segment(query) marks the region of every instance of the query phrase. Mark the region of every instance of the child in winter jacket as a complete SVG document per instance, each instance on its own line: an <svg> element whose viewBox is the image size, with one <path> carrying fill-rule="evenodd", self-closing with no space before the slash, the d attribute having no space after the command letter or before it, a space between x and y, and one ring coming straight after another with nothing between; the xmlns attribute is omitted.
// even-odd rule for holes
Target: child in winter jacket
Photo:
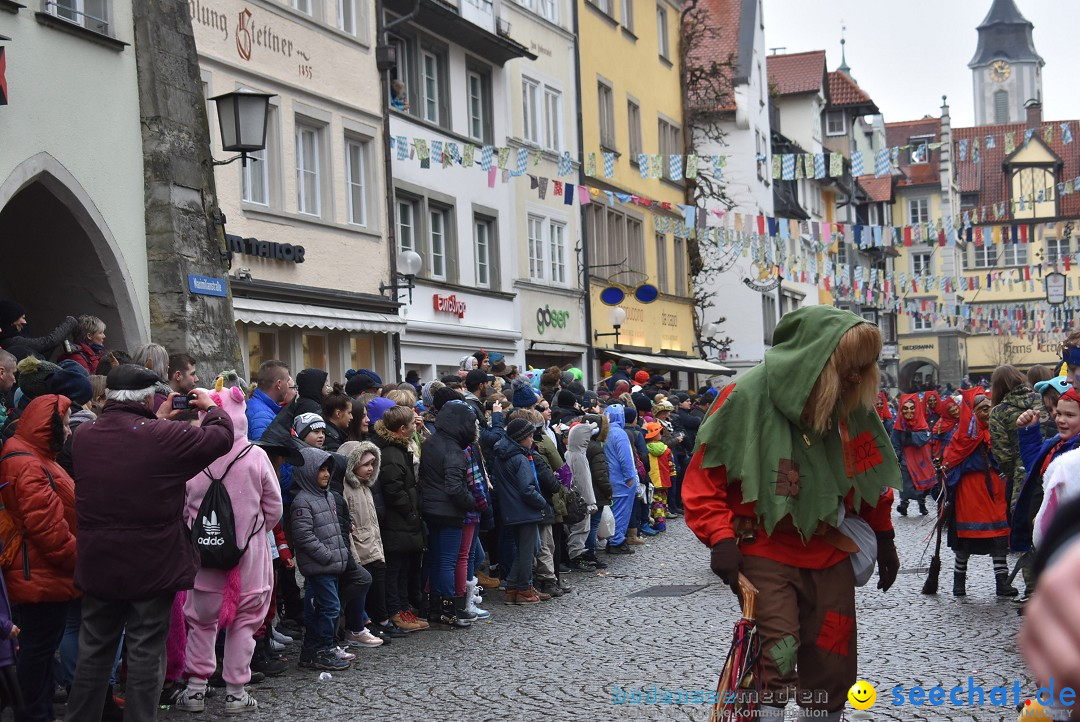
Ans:
<svg viewBox="0 0 1080 722"><path fill-rule="evenodd" d="M587 539L589 535L592 515L596 514L598 509L587 451L593 433L598 431L598 425L586 421L582 423L574 423L568 431L566 459L572 471L572 488L585 502L587 506L588 516L580 522L570 526L567 541L567 547L571 568L580 571L591 572L594 568L585 558Z"/></svg>
<svg viewBox="0 0 1080 722"><path fill-rule="evenodd" d="M652 506L650 510L654 528L660 531L666 531L667 501L668 490L672 487L672 480L675 473L675 468L672 451L661 439L664 429L661 423L655 422L645 424L645 437L649 454L652 458L649 474L654 489Z"/></svg>
<svg viewBox="0 0 1080 722"><path fill-rule="evenodd" d="M349 662L337 658L334 645L334 635L340 608L337 586L338 578L346 569L349 553L341 533L336 504L328 489L333 462L330 453L311 447L300 449L306 463L293 469L293 487L296 492L291 507L294 554L305 583L304 613L306 630L299 662L301 667L338 671L349 668Z"/></svg>
<svg viewBox="0 0 1080 722"><path fill-rule="evenodd" d="M216 669L215 644L219 629L227 630L221 674L226 683L226 714L255 711L257 704L244 688L251 676L250 663L256 644L254 637L267 616L273 585L273 569L267 534L277 524L282 512L281 495L277 477L265 451L249 443L245 395L239 387L215 390L210 397L233 421L234 447L204 471L187 482L185 520L189 527L193 526L213 478L222 480L231 502L237 547L246 549L237 566L229 570L202 568L197 573L193 590L188 593L184 607L188 630L186 650L187 686L175 705L178 709L197 712L204 710L207 681Z"/></svg>
<svg viewBox="0 0 1080 722"><path fill-rule="evenodd" d="M391 624L386 604L385 580L386 572L385 557L378 519L377 508L383 501L373 495L381 462L381 451L373 442L348 441L339 447L339 453L347 459L343 495L353 522L349 536L350 551L354 560L367 571L372 580L364 600L356 602L360 610L346 609L346 639L351 645L363 647L380 646L384 640L371 633L361 622L365 609L370 619L385 631Z"/></svg>

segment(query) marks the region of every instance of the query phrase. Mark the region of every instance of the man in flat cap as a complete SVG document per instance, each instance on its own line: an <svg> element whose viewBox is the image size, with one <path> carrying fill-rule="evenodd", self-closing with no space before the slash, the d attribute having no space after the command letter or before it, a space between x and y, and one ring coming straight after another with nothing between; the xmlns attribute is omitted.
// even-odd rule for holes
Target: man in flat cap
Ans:
<svg viewBox="0 0 1080 722"><path fill-rule="evenodd" d="M183 519L186 482L232 448L233 423L204 390L195 390L188 396L190 408L205 412L200 427L172 420L184 409L174 409L174 400L184 396L173 392L157 410L153 406L157 374L135 364L118 365L107 376L106 404L100 416L80 431L73 444L78 532L75 583L84 592L77 669L67 707L67 720L99 719L116 648L125 629L128 663L125 715L138 720L154 719L165 672L165 647L173 598L178 591L192 589L196 572L195 552Z"/></svg>

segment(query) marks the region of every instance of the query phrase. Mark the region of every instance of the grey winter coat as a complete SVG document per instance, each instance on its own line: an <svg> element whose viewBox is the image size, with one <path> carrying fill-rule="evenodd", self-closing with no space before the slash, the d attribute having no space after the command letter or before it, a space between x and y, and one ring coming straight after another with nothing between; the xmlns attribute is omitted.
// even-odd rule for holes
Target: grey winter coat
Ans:
<svg viewBox="0 0 1080 722"><path fill-rule="evenodd" d="M568 433L566 460L570 465L573 479L572 487L588 505L597 505L587 453L588 448L592 433L597 427L591 423L581 423L573 426Z"/></svg>
<svg viewBox="0 0 1080 722"><path fill-rule="evenodd" d="M293 539L293 551L300 571L304 576L341 574L345 570L349 555L341 530L335 502L329 490L320 488L317 481L318 470L331 459L331 455L317 448L305 447L300 450L306 463L301 467L293 467L292 487L296 492L290 509Z"/></svg>
<svg viewBox="0 0 1080 722"><path fill-rule="evenodd" d="M377 506L378 502L373 494L381 463L381 452L373 442L348 441L339 447L339 453L346 457L347 462L343 495L352 518L353 528L348 536L353 557L359 565L384 561L385 557L378 518ZM371 479L363 482L353 471L365 453L374 454L374 473Z"/></svg>

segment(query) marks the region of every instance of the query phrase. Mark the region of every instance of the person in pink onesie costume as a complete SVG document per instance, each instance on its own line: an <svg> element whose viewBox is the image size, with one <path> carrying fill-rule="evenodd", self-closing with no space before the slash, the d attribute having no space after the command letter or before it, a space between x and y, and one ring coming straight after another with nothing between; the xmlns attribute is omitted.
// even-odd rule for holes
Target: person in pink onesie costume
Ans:
<svg viewBox="0 0 1080 722"><path fill-rule="evenodd" d="M273 584L272 562L267 535L282 516L282 503L278 479L264 450L249 443L247 437L246 398L240 387L230 387L213 391L210 396L233 421L235 440L231 451L210 465L209 472L219 479L229 464L238 457L224 480L232 504L237 544L248 547L237 567L230 570L200 569L184 606L188 628L186 668L189 676L188 685L176 707L186 711L201 711L204 707L207 681L216 669L215 642L219 628L227 631L221 674L226 683L226 713L254 711L258 705L243 687L250 679L250 662L255 645L254 635L266 618ZM185 520L191 527L212 479L205 472L188 481Z"/></svg>

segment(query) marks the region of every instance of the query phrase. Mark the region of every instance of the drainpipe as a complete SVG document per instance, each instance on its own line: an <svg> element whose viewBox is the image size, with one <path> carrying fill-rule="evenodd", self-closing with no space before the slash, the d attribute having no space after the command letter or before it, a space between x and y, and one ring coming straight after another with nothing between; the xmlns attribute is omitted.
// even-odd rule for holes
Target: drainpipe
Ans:
<svg viewBox="0 0 1080 722"><path fill-rule="evenodd" d="M390 145L390 69L382 73L381 91L383 138L384 172L386 197L386 227L389 252L389 278L391 284L396 284L398 274L394 193L393 188L392 159ZM377 26L376 30L377 46L387 46L386 34L389 29L414 17L419 12L420 0L416 0L411 11L389 23L385 23L383 0L375 0ZM393 333L392 337L394 361L396 375L399 380L404 378L400 333ZM396 289L393 300L398 301Z"/></svg>
<svg viewBox="0 0 1080 722"><path fill-rule="evenodd" d="M582 286L586 350L586 366L584 370L587 388L593 388L593 376L595 361L595 353L592 342L592 332L593 328L591 304L591 273L589 249L588 228L586 218L586 207L582 207L579 226L581 241ZM577 116L577 133L579 153L583 153L584 140L583 135L582 98L578 0L572 0L571 4L572 8L575 67L576 71L575 84L578 111ZM579 168L579 185L584 179L584 168Z"/></svg>

